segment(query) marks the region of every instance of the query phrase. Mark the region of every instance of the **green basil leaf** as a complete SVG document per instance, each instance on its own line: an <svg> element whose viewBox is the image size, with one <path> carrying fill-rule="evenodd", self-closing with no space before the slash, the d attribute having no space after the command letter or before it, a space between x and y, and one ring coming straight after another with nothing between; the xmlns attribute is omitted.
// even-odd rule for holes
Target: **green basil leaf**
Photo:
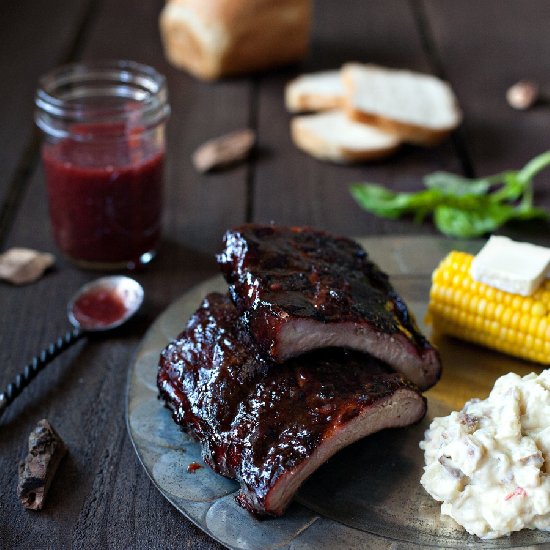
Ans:
<svg viewBox="0 0 550 550"><path fill-rule="evenodd" d="M477 196L486 194L490 187L490 183L487 179L472 180L447 172L438 171L428 175L423 178L424 185L429 189L436 189L446 196L455 196L475 195Z"/></svg>
<svg viewBox="0 0 550 550"><path fill-rule="evenodd" d="M539 218L544 219L550 219L550 215L545 209L541 208L532 207L524 208L520 206L519 208L515 209L514 214L510 219L521 219L523 220Z"/></svg>
<svg viewBox="0 0 550 550"><path fill-rule="evenodd" d="M449 236L463 238L471 238L478 237L495 230L508 220L513 215L514 207L504 204L498 204L490 203L478 209L469 210L443 205L437 207L434 212L434 222L437 228L443 233Z"/></svg>
<svg viewBox="0 0 550 550"><path fill-rule="evenodd" d="M548 213L543 209L514 207L507 204L499 204L489 203L477 209L468 210L442 205L437 207L434 212L434 223L442 233L453 237L466 238L479 237L494 231L507 222L514 219L548 218Z"/></svg>
<svg viewBox="0 0 550 550"><path fill-rule="evenodd" d="M533 194L532 179L540 171L550 165L550 150L534 158L519 171L506 171L486 178L470 180L461 176L445 172L436 172L427 176L423 180L426 190L410 193L400 193L375 184L355 184L350 187L350 191L356 201L365 209L379 216L394 219L408 213L413 215L415 221L422 221L428 214L433 213L434 222L440 231L451 236L465 238L477 237L494 231L509 220L543 217L548 219L549 215L545 210L533 207Z"/></svg>
<svg viewBox="0 0 550 550"><path fill-rule="evenodd" d="M509 171L499 175L501 178L502 187L501 187L490 194L490 198L492 202L510 201L514 201L520 198L525 191L527 183L522 181L518 176L518 171Z"/></svg>
<svg viewBox="0 0 550 550"><path fill-rule="evenodd" d="M550 151L546 151L548 152L543 153L532 159L518 172L517 176L519 180L526 183L531 182L534 176L539 172L545 168L550 165Z"/></svg>
<svg viewBox="0 0 550 550"><path fill-rule="evenodd" d="M408 212L417 211L424 211L429 213L441 199L440 194L436 191L427 190L414 193L406 193L396 192L379 185L373 184L355 184L350 187L350 191L354 199L365 209L371 212L384 217L395 219Z"/></svg>

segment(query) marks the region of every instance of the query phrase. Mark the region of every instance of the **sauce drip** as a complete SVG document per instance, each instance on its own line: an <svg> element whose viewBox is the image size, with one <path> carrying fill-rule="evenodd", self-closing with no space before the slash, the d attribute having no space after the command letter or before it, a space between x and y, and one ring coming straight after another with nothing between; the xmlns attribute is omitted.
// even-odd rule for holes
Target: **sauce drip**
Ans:
<svg viewBox="0 0 550 550"><path fill-rule="evenodd" d="M73 308L73 314L77 321L85 328L94 328L105 327L117 322L123 318L127 312L127 308L123 300L115 290L97 289L92 289L79 297L75 302Z"/></svg>
<svg viewBox="0 0 550 550"><path fill-rule="evenodd" d="M195 461L188 465L187 470L190 473L195 473L197 470L202 468L202 466Z"/></svg>

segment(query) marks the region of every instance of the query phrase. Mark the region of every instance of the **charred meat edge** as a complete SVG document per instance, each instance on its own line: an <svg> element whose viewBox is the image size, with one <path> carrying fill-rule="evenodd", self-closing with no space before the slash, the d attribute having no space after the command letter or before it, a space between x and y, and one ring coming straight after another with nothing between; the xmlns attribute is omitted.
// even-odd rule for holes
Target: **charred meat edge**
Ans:
<svg viewBox="0 0 550 550"><path fill-rule="evenodd" d="M339 363L326 350L294 360L286 365L276 365L257 356L254 344L239 323L238 314L228 297L213 293L207 296L180 337L168 346L161 356L158 380L160 393L173 413L174 419L202 443L204 460L217 472L240 481L242 489L237 499L240 505L259 515L281 515L300 484L321 464L341 448L364 436L384 428L403 426L418 421L425 414L425 401L412 384L371 357L341 350L332 350ZM296 431L290 441L286 439L289 427ZM302 391L298 402L292 394ZM273 412L267 412L271 404Z"/></svg>
<svg viewBox="0 0 550 550"><path fill-rule="evenodd" d="M333 346L353 349L370 354L386 362L424 390L435 384L440 376L441 366L438 352L419 331L414 318L401 298L392 287L387 276L368 258L368 254L354 241L309 228L292 228L267 225L248 224L225 232L225 249L218 257L218 263L229 285L232 298L261 351L280 364L288 359L317 348Z"/></svg>

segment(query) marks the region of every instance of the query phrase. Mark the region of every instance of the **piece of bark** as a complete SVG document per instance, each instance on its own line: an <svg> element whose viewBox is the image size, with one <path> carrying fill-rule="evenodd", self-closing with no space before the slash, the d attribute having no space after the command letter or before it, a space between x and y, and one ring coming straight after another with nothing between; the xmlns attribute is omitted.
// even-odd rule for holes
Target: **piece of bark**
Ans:
<svg viewBox="0 0 550 550"><path fill-rule="evenodd" d="M39 510L43 508L45 499L58 466L67 449L63 441L47 420L43 419L39 421L37 425L29 435L28 454L25 459L19 466L19 472L18 495L24 507L28 509Z"/></svg>
<svg viewBox="0 0 550 550"><path fill-rule="evenodd" d="M42 253L35 250L24 248L12 248L0 255L0 278L17 285L27 284L40 278L46 270L54 264L55 260L54 255L47 253Z"/></svg>
<svg viewBox="0 0 550 550"><path fill-rule="evenodd" d="M249 129L241 129L208 141L203 144L196 149L192 156L192 160L195 167L199 172L205 172L214 169L228 166L245 159L247 157L255 143L256 135L254 131Z"/></svg>

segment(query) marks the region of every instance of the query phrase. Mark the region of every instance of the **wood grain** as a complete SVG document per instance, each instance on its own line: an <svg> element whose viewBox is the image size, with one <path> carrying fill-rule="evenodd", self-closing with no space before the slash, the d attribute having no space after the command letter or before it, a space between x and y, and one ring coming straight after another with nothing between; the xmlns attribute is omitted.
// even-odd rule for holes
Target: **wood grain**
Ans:
<svg viewBox="0 0 550 550"><path fill-rule="evenodd" d="M13 212L20 200L25 189L29 171L35 166L38 141L33 119L35 90L40 76L55 66L69 61L79 43L79 35L92 4L91 0L47 0L41 3L30 0L6 0L0 4L0 20L2 24L0 35L0 66L2 70L0 81L0 119L2 123L0 134L0 217L0 245L5 235Z"/></svg>
<svg viewBox="0 0 550 550"><path fill-rule="evenodd" d="M57 254L56 268L35 284L19 288L0 284L0 385L6 385L39 348L66 330L65 304L72 292L97 274L78 270L62 258L51 239L43 176L32 146L32 97L38 76L65 59L130 58L153 65L167 76L173 113L168 125L165 236L156 261L146 270L133 274L146 288L146 304L136 319L107 339L93 338L79 343L49 366L0 419L0 486L0 547L29 548L39 542L45 547L188 548L210 549L221 547L189 523L159 494L137 461L126 432L124 407L127 369L142 334L163 309L188 288L216 272L213 255L220 247L225 228L250 220L314 225L346 234L433 233L433 226L379 220L357 208L348 194L348 183L362 180L377 181L399 190L418 189L421 175L436 169L467 170L460 136L433 149L407 147L387 161L350 168L321 163L304 155L292 146L282 94L286 81L300 72L335 67L347 60L372 61L447 75L456 91L466 116L462 135L475 172L484 174L519 165L548 146L549 108L542 106L523 114L511 110L504 101L505 88L518 78L531 77L544 81L550 45L545 24L550 14L547 2L530 0L520 3L499 0L426 2L327 0L316 1L312 51L303 64L279 71L209 84L201 83L169 66L163 56L156 22L163 0L43 0L7 0L1 6L0 61L3 77L0 81L0 164L0 238L3 246L29 246ZM30 428L42 417L48 417L69 446L69 453L61 465L42 513L25 513L16 497L17 469ZM210 138L247 126L259 131L259 147L251 162L220 173L198 175L189 158L196 146ZM537 179L537 202L550 208L550 193L543 177ZM548 242L550 230L536 223L531 234ZM469 382L457 389L456 402L465 399ZM25 168L17 177L21 189L10 187L17 166ZM466 378L474 380L477 374L469 368ZM487 376L497 375L497 366Z"/></svg>
<svg viewBox="0 0 550 550"><path fill-rule="evenodd" d="M543 22L550 20L550 4L542 0L527 0L521 3L493 0L482 2L467 1L458 6L451 1L444 0L440 2L424 2L429 29L433 34L433 43L446 76L455 90L465 113L463 133L467 141L475 172L480 176L489 175L509 169L519 169L534 156L550 149L550 104L544 102L525 112L514 110L507 103L505 95L509 86L521 79L533 79L550 92L550 79L547 61L550 55L550 42L540 37ZM509 223L500 232L516 239L550 244L550 223L536 220L529 223ZM550 204L550 169L535 178L535 203L548 208Z"/></svg>
<svg viewBox="0 0 550 550"><path fill-rule="evenodd" d="M525 112L513 110L506 101L505 94L508 87L521 79L528 78L550 86L547 60L550 56L550 41L542 39L537 29L542 27L542 22L550 20L550 4L542 0L527 0L521 3L495 0L480 2L466 0L459 5L451 0L424 3L429 23L440 60L465 112L464 130L478 175L497 173L505 169L518 168L534 156L550 147L550 107L542 105Z"/></svg>
<svg viewBox="0 0 550 550"><path fill-rule="evenodd" d="M383 161L351 167L321 162L299 151L291 142L289 130L290 115L286 113L283 100L285 83L297 74L310 71L339 68L346 61L364 61L395 67L406 67L425 72L432 72L430 61L426 55L408 3L399 1L357 3L352 1L334 2L328 0L315 3L315 22L310 55L303 64L288 71L260 78L257 121L260 138L260 157L256 166L254 206L255 220L263 222L273 221L298 225L307 224L349 235L365 235L385 233L433 233L433 227L428 224L411 226L410 220L390 221L377 218L359 208L350 196L348 189L349 184L362 181L379 182L397 190L416 190L421 188L421 175L439 169L460 171L460 163L449 141L430 149L411 146L405 146L395 155Z"/></svg>

